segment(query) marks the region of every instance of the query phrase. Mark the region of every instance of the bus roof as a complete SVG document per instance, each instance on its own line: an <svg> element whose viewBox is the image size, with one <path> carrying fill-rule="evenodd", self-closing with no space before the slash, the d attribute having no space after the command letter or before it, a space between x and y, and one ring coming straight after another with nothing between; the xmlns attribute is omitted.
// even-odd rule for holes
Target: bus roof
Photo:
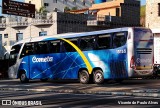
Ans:
<svg viewBox="0 0 160 108"><path fill-rule="evenodd" d="M109 29L105 30L94 31L88 32L74 33L69 33L59 34L48 36L34 37L28 38L20 41L14 44L14 45L22 43L33 42L41 41L48 40L56 40L59 38L57 37L65 38L69 38L80 37L88 35L100 34L104 33L117 32L122 31L126 31L127 29L127 32L129 28L134 28L132 27L124 27L122 28Z"/></svg>

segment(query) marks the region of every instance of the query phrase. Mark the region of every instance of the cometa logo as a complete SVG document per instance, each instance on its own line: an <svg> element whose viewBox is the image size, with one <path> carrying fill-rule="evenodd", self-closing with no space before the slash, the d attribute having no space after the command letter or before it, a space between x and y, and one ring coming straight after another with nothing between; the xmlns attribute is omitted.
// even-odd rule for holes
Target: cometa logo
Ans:
<svg viewBox="0 0 160 108"><path fill-rule="evenodd" d="M35 55L32 59L33 64L34 63L39 62L53 62L53 57L50 57L48 56L44 58L36 58Z"/></svg>
<svg viewBox="0 0 160 108"><path fill-rule="evenodd" d="M143 59L137 58L136 62L139 63L151 63L151 59Z"/></svg>

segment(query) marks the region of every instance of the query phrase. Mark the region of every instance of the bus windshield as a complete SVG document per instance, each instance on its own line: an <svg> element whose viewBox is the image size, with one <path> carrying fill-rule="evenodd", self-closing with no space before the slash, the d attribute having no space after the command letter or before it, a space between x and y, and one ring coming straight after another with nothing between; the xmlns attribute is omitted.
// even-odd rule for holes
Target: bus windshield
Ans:
<svg viewBox="0 0 160 108"><path fill-rule="evenodd" d="M9 62L10 67L11 66L15 64L19 53L20 49L22 45L23 44L19 44L14 46L11 48L9 59L10 59Z"/></svg>

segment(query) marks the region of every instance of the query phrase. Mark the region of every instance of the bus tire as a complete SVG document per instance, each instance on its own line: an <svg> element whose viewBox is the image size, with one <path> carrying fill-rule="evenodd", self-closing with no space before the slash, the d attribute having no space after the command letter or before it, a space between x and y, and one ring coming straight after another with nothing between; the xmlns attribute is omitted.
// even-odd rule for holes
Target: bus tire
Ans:
<svg viewBox="0 0 160 108"><path fill-rule="evenodd" d="M84 84L88 84L89 82L89 74L87 70L81 70L79 73L79 79L80 83Z"/></svg>
<svg viewBox="0 0 160 108"><path fill-rule="evenodd" d="M48 78L44 78L46 79L39 79L43 82L49 81L48 80Z"/></svg>
<svg viewBox="0 0 160 108"><path fill-rule="evenodd" d="M94 71L93 74L93 80L95 84L102 84L104 82L104 78L103 71L100 69L98 69Z"/></svg>
<svg viewBox="0 0 160 108"><path fill-rule="evenodd" d="M20 79L21 83L25 83L29 82L29 79L27 77L25 72L24 72L20 74Z"/></svg>

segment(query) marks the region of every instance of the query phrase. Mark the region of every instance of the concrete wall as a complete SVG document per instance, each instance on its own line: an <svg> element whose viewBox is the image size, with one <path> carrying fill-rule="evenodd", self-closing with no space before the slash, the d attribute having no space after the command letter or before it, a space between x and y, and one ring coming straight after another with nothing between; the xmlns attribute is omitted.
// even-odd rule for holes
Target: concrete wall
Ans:
<svg viewBox="0 0 160 108"><path fill-rule="evenodd" d="M59 12L64 12L64 8L67 7L69 7L71 9L74 7L78 7L76 8L81 9L86 8L91 6L91 1L89 0L85 0L85 4L84 6L83 0L76 0L76 2L72 2L75 0L57 0L57 2L56 4L56 0L25 0L26 3L30 3L28 2L31 1L32 4L36 4L36 9L39 10L40 8L40 7L44 6L44 3L48 3L49 5L50 6L46 6L47 11L52 12L55 10L56 7Z"/></svg>
<svg viewBox="0 0 160 108"><path fill-rule="evenodd" d="M160 28L160 16L158 16L158 10L159 12L158 7L158 3L160 3L160 0L146 0L146 25L145 23L146 27L152 28L150 29Z"/></svg>
<svg viewBox="0 0 160 108"><path fill-rule="evenodd" d="M57 22L57 31L58 35L60 33L77 32L83 32L92 31L106 29L108 28L98 27L91 27L87 26L87 23L88 15L82 14L76 14L62 13L58 13L57 18L58 19Z"/></svg>

